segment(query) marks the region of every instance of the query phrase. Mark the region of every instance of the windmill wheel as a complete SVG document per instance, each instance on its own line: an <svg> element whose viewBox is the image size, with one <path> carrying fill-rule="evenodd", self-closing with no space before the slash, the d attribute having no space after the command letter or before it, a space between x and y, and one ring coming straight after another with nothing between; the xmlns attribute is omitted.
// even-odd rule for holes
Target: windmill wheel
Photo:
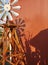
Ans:
<svg viewBox="0 0 48 65"><path fill-rule="evenodd" d="M25 21L23 19L19 18L20 19L16 19L15 22L17 27L16 28L18 34L20 34L24 31L25 25Z"/></svg>
<svg viewBox="0 0 48 65"><path fill-rule="evenodd" d="M19 1L17 0L13 0L12 4L10 0L0 0L0 19L4 21L5 23L7 21L7 17L8 17L8 21L12 21L14 18L11 16L15 16L15 17L19 15L15 10L18 10L22 7L20 6L14 6L14 4L15 4Z"/></svg>

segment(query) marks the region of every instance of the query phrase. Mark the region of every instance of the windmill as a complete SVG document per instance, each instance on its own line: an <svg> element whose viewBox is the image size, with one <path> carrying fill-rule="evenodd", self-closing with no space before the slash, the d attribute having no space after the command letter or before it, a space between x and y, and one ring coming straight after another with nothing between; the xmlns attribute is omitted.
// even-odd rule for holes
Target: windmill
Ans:
<svg viewBox="0 0 48 65"><path fill-rule="evenodd" d="M24 31L25 24L23 19L22 21L21 17L20 19L16 19L15 22L15 24L10 22L11 21L13 21L13 16L12 18L13 14L15 17L20 15L18 13L14 11L14 9L18 10L22 7L20 6L12 6L18 2L18 0L13 0L12 4L10 1L11 0L0 0L0 19L1 23L0 21L0 27L3 27L4 29L4 31L2 35L2 42L0 43L3 43L3 50L1 54L0 53L1 60L0 61L2 65L7 65L6 62L10 64L8 65L25 65L25 56L23 48L21 44L20 45L19 36L20 36L19 33L22 34L20 33ZM13 9L13 10L12 11L12 9Z"/></svg>
<svg viewBox="0 0 48 65"><path fill-rule="evenodd" d="M20 34L23 32L26 25L25 26L25 21L21 18L15 20L15 24L17 25L16 29L19 36L23 34Z"/></svg>

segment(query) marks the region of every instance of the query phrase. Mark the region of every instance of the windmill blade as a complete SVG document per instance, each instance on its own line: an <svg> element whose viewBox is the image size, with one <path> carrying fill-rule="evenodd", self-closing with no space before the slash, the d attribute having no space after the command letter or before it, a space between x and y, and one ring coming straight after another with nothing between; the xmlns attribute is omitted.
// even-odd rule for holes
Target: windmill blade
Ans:
<svg viewBox="0 0 48 65"><path fill-rule="evenodd" d="M5 12L4 10L0 15L0 19L1 19Z"/></svg>
<svg viewBox="0 0 48 65"><path fill-rule="evenodd" d="M1 3L0 6L0 7L4 7Z"/></svg>
<svg viewBox="0 0 48 65"><path fill-rule="evenodd" d="M22 28L19 29L22 31L24 31L24 29Z"/></svg>
<svg viewBox="0 0 48 65"><path fill-rule="evenodd" d="M16 29L18 35L20 35L21 31L22 30Z"/></svg>
<svg viewBox="0 0 48 65"><path fill-rule="evenodd" d="M20 24L22 20L20 17L17 22L19 23L17 24Z"/></svg>
<svg viewBox="0 0 48 65"><path fill-rule="evenodd" d="M19 14L13 11L9 11L15 16L19 16Z"/></svg>
<svg viewBox="0 0 48 65"><path fill-rule="evenodd" d="M10 4L13 5L19 1L17 0L15 0Z"/></svg>
<svg viewBox="0 0 48 65"><path fill-rule="evenodd" d="M6 5L7 4L10 3L10 0L5 0Z"/></svg>
<svg viewBox="0 0 48 65"><path fill-rule="evenodd" d="M22 20L21 18L17 19L16 20L17 24L21 24Z"/></svg>
<svg viewBox="0 0 48 65"><path fill-rule="evenodd" d="M1 3L0 6L0 13L1 15L4 9L3 7L4 7Z"/></svg>
<svg viewBox="0 0 48 65"><path fill-rule="evenodd" d="M2 4L5 4L5 0L1 0Z"/></svg>
<svg viewBox="0 0 48 65"><path fill-rule="evenodd" d="M25 24L23 24L19 27L25 27Z"/></svg>
<svg viewBox="0 0 48 65"><path fill-rule="evenodd" d="M2 17L2 20L5 21L6 21L6 11Z"/></svg>
<svg viewBox="0 0 48 65"><path fill-rule="evenodd" d="M0 8L0 11L4 10L4 8Z"/></svg>
<svg viewBox="0 0 48 65"><path fill-rule="evenodd" d="M15 9L20 10L21 6L14 6L11 8Z"/></svg>
<svg viewBox="0 0 48 65"><path fill-rule="evenodd" d="M18 23L19 23L21 24L19 25L24 24L25 21L23 19L19 18Z"/></svg>
<svg viewBox="0 0 48 65"><path fill-rule="evenodd" d="M21 24L26 23L24 22L26 21L22 20Z"/></svg>
<svg viewBox="0 0 48 65"><path fill-rule="evenodd" d="M17 18L15 21L16 25L17 23Z"/></svg>
<svg viewBox="0 0 48 65"><path fill-rule="evenodd" d="M19 22L23 21L21 20L23 19L19 18Z"/></svg>
<svg viewBox="0 0 48 65"><path fill-rule="evenodd" d="M20 20L20 24L24 24L25 21L24 20Z"/></svg>
<svg viewBox="0 0 48 65"><path fill-rule="evenodd" d="M19 23L19 19L16 19L17 26Z"/></svg>
<svg viewBox="0 0 48 65"><path fill-rule="evenodd" d="M1 20L0 20L0 24L4 24L7 23L3 21Z"/></svg>
<svg viewBox="0 0 48 65"><path fill-rule="evenodd" d="M3 19L2 17L3 21L7 22L6 21L6 15Z"/></svg>
<svg viewBox="0 0 48 65"><path fill-rule="evenodd" d="M0 15L1 15L3 11L0 11Z"/></svg>
<svg viewBox="0 0 48 65"><path fill-rule="evenodd" d="M13 19L10 13L8 11L8 13L7 17L8 15L8 19L12 21Z"/></svg>
<svg viewBox="0 0 48 65"><path fill-rule="evenodd" d="M19 29L17 29L17 33L20 35L22 31Z"/></svg>

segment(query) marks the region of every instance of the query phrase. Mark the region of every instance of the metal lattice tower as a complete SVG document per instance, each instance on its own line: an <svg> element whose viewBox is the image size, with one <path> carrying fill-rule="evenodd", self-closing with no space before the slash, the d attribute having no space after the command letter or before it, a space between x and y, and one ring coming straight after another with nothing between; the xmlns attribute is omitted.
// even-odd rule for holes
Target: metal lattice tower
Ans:
<svg viewBox="0 0 48 65"><path fill-rule="evenodd" d="M1 65L5 65L6 60L9 64L13 65L17 65L22 64L20 65L25 65L25 63L26 59L24 51L20 43L19 38L16 31L16 25L14 24L4 24L6 25L1 25L4 29L4 31L2 37L2 43L1 41L2 45L2 52L0 56L1 57L1 61L0 62L3 64Z"/></svg>

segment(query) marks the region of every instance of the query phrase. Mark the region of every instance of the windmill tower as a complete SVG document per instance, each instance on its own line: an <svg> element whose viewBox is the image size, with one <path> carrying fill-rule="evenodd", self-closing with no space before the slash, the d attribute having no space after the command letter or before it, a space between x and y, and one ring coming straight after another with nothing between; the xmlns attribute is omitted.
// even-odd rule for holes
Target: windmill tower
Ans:
<svg viewBox="0 0 48 65"><path fill-rule="evenodd" d="M12 20L13 22L13 16L12 18L13 14L15 17L19 15L17 12L13 11L15 9L19 10L21 7L19 6L13 6L14 4L18 2L18 0L14 0L11 4L10 0L0 0L0 20L1 18L0 23L0 27L2 27L4 29L1 40L2 48L1 46L2 50L3 51L0 51L1 52L0 55L0 64L3 65L8 65L6 64L11 65L27 65L25 63L26 59L23 47L22 46L20 40L21 40L20 35L21 32L24 31L25 23L24 25L24 20L20 19L18 20L17 18L13 24ZM12 11L12 9L13 9L13 10Z"/></svg>

